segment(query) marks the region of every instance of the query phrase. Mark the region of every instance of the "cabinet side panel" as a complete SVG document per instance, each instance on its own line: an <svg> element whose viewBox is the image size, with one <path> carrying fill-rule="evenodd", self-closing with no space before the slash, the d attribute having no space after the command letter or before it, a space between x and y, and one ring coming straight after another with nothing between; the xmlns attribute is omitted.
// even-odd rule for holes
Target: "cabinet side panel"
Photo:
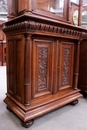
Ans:
<svg viewBox="0 0 87 130"><path fill-rule="evenodd" d="M8 78L7 83L8 81L8 93L9 93L19 101L22 102L24 101L23 97L24 93L24 84L23 86L24 80L24 45L23 38L20 36L12 36L14 37L9 37L8 40L7 51L8 49L7 54L8 52L7 59L7 64L8 68L7 72Z"/></svg>
<svg viewBox="0 0 87 130"><path fill-rule="evenodd" d="M15 95L17 99L21 102L22 102L24 93L24 84L23 86L24 82L24 45L23 38L21 39L16 39L16 57L17 61L16 59L17 64L16 62L17 66L16 71L17 72L16 77L17 81L16 79L16 86L15 93L16 91Z"/></svg>
<svg viewBox="0 0 87 130"><path fill-rule="evenodd" d="M87 91L87 54L86 56L87 50L87 41L85 40L84 39L81 43L80 48L80 60L79 69L79 73L78 86L80 89L85 90Z"/></svg>
<svg viewBox="0 0 87 130"><path fill-rule="evenodd" d="M14 40L10 39L7 39L7 82L8 86L7 84L8 89L8 93L12 95L14 95L14 84L15 86L14 81L15 83L14 78L14 67L15 67L14 64ZM17 68L15 68L15 69L16 69Z"/></svg>

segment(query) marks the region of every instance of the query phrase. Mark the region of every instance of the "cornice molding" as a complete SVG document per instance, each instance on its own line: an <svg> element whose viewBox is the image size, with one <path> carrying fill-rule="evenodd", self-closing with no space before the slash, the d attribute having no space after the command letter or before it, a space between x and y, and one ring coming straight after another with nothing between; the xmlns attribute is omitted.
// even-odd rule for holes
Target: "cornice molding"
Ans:
<svg viewBox="0 0 87 130"><path fill-rule="evenodd" d="M42 32L43 30L43 33L47 32L48 34L48 32L52 33L61 34L63 36L68 36L66 35L70 36L79 37L80 39L82 32L80 31L76 31L74 28L73 30L71 29L65 28L67 27L55 26L47 24L45 24L33 21L24 21L22 22L13 24L8 26L4 25L3 30L5 33L6 34L10 34L18 32L26 32L24 33L31 31L29 32L37 31L35 30Z"/></svg>

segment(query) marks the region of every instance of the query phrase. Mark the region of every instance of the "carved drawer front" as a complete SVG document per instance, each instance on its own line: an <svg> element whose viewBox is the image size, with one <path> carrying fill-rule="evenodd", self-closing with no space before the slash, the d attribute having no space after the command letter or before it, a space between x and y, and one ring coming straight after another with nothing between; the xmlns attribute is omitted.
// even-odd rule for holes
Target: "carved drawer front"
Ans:
<svg viewBox="0 0 87 130"><path fill-rule="evenodd" d="M21 35L17 36L9 37L7 40L7 48L6 48L8 52L7 55L8 55L7 64L8 68L7 69L8 74L7 72L8 78L7 76L8 80L7 78L8 89L8 93L12 95L14 95L14 96L18 101L22 102L23 96L23 77L24 79L23 74L24 76L23 72L24 73L23 71L24 67L23 68L24 59L24 55L23 57L24 53L24 46L23 37L22 39Z"/></svg>
<svg viewBox="0 0 87 130"><path fill-rule="evenodd" d="M60 47L60 67L59 82L59 89L62 89L67 88L72 86L73 76L73 65L74 51L74 43L68 42L61 42Z"/></svg>
<svg viewBox="0 0 87 130"><path fill-rule="evenodd" d="M54 48L53 45L53 41L46 40L42 40L34 39L33 42L33 84L32 82L33 86L32 95L34 97L42 96L43 95L52 93L53 80L53 76L52 69L54 63L53 59L54 60L53 56L54 56L53 52Z"/></svg>

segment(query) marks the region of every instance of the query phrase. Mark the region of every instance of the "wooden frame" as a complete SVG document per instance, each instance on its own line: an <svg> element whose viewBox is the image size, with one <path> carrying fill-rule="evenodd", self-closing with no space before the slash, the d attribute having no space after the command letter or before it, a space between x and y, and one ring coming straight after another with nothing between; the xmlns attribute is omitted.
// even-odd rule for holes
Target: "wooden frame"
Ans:
<svg viewBox="0 0 87 130"><path fill-rule="evenodd" d="M64 22L69 22L69 0L64 0L64 6L63 17L58 16L54 14L53 13L48 11L44 11L36 9L36 5L35 4L36 0L22 0L20 3L20 0L15 1L9 0L8 0L8 4L9 8L8 15L9 20L15 17L16 16L26 13L27 15L27 13L30 14L30 12L31 12L36 15L38 16L47 17L53 19L60 20ZM12 5L12 4L14 4L14 9Z"/></svg>
<svg viewBox="0 0 87 130"><path fill-rule="evenodd" d="M40 10L36 8L36 3L35 5L36 1L35 3L36 0L33 0L33 4L34 3L32 7L33 11L33 13L44 16L51 18L52 18L66 22L67 21L68 23L69 13L68 14L69 10L68 12L69 6L69 0L64 0L64 4L63 17L61 16L56 15L51 12L44 10L45 11L41 10Z"/></svg>

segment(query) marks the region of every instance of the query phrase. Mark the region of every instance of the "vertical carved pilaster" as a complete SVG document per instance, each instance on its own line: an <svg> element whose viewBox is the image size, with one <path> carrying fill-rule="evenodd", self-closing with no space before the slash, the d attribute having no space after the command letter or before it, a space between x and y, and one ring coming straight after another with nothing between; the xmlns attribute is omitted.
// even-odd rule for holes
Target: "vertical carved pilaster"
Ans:
<svg viewBox="0 0 87 130"><path fill-rule="evenodd" d="M76 89L77 89L78 82L79 68L79 55L80 51L79 53L80 49L80 41L78 41L78 43L76 45L75 51L75 55L74 68L74 81L73 88Z"/></svg>
<svg viewBox="0 0 87 130"><path fill-rule="evenodd" d="M25 38L25 55L24 60L25 58L24 67L24 91L25 97L24 102L25 100L25 105L29 105L30 104L31 96L31 67L30 69L31 65L31 48L30 41L31 43L31 38L30 34L26 34L28 33L24 34Z"/></svg>

